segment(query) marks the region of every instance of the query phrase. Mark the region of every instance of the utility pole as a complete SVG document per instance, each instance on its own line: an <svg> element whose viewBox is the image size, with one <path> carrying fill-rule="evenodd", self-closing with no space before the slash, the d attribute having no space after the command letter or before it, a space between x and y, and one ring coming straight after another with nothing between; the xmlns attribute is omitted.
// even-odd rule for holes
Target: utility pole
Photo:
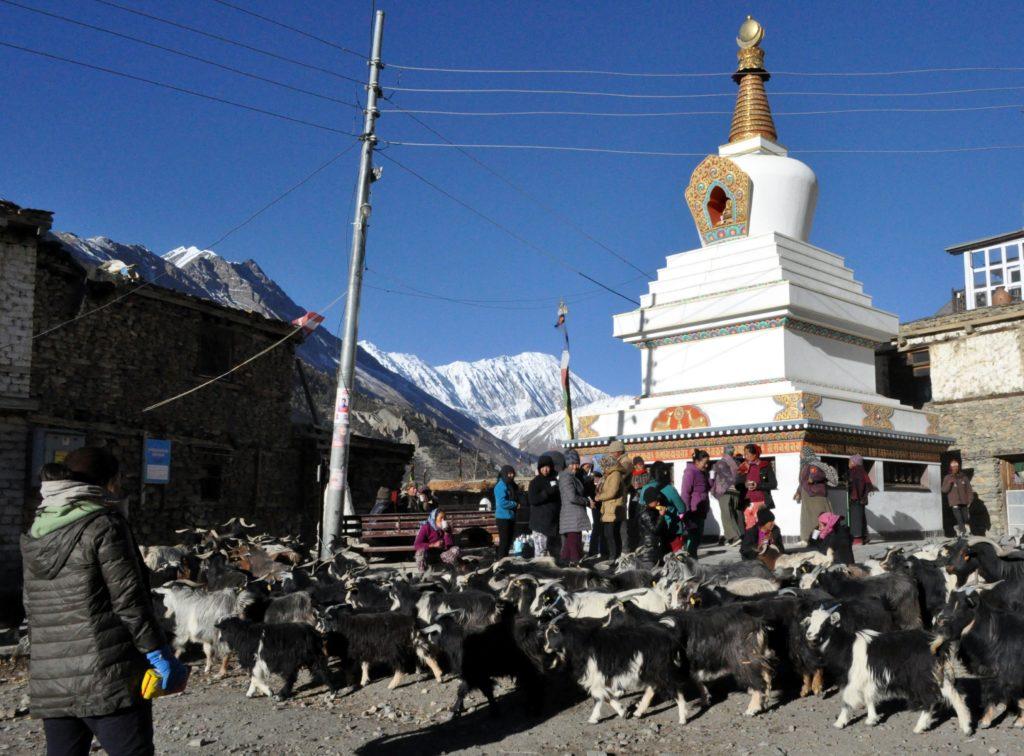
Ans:
<svg viewBox="0 0 1024 756"><path fill-rule="evenodd" d="M379 76L382 67L381 58L384 12L378 9L375 17L363 132L361 136L362 146L354 214L347 297L345 310L342 347L337 378L337 386L331 446L330 471L323 512L320 554L323 559L331 556L331 546L340 534L342 507L347 515L355 514L350 495L346 496L349 455L351 402L355 381L357 326L365 254L366 234L371 208L370 201L370 186L376 177L372 164L373 149L376 143L375 124L378 116Z"/></svg>

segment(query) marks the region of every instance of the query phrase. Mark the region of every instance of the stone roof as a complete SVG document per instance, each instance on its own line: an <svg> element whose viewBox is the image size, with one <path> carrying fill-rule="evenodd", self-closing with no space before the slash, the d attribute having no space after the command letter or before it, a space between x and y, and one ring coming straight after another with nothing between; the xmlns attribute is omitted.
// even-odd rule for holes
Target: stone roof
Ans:
<svg viewBox="0 0 1024 756"><path fill-rule="evenodd" d="M959 330L971 327L1024 319L1024 302L1005 305L999 305L973 309L953 314L933 316L900 324L898 339L903 339L943 331Z"/></svg>
<svg viewBox="0 0 1024 756"><path fill-rule="evenodd" d="M52 224L53 213L49 211L36 209L24 208L8 200L0 198L0 227L13 226L30 227L36 229L37 233L43 233L49 230Z"/></svg>

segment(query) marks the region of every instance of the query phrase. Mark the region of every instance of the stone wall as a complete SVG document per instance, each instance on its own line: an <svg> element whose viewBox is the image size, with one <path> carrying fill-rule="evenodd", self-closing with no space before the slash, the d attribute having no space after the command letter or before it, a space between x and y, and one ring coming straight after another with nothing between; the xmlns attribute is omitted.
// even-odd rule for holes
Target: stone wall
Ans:
<svg viewBox="0 0 1024 756"><path fill-rule="evenodd" d="M1006 328L1002 326L999 330L985 331L980 329L971 335L963 335L945 340L936 340L929 345L932 393L933 401L938 402L998 395L1024 390L1024 330L1018 327Z"/></svg>
<svg viewBox="0 0 1024 756"><path fill-rule="evenodd" d="M293 437L290 400L294 379L294 343L284 344L227 378L164 407L144 413L146 407L195 386L210 377L200 370L202 338L215 331L230 341L229 366L266 348L290 332L291 325L223 308L155 287L147 287L106 307L103 312L75 321L35 341L31 391L39 406L30 419L36 428L84 432L87 444L110 446L122 463L124 483L140 540L150 543L174 543L176 529L188 526L209 527L240 515L267 531L310 536L319 512L315 470L317 454L314 446ZM85 283L81 270L53 245L43 245L36 273L37 300L34 327L38 333L78 314L104 305L125 293L122 285ZM142 486L144 436L172 441L170 484ZM31 511L38 498L33 488L25 509Z"/></svg>
<svg viewBox="0 0 1024 756"><path fill-rule="evenodd" d="M20 584L21 566L19 540L23 522L23 512L26 477L28 428L25 415L31 407L30 392L34 290L33 284L36 261L36 247L39 229L46 226L40 217L34 221L21 217L20 208L4 203L0 210L5 224L0 227L0 595L13 593ZM12 602L0 600L0 604L11 606ZM6 610L0 607L0 615L6 615Z"/></svg>
<svg viewBox="0 0 1024 756"><path fill-rule="evenodd" d="M951 451L960 451L963 468L972 474L972 486L977 496L971 514L973 531L1004 534L1006 526L1005 493L1000 474L1000 457L1024 453L1024 436L1020 428L1020 418L1024 417L1024 394L1005 397L969 399L955 402L927 405L926 409L936 413L939 418L937 433L956 438Z"/></svg>

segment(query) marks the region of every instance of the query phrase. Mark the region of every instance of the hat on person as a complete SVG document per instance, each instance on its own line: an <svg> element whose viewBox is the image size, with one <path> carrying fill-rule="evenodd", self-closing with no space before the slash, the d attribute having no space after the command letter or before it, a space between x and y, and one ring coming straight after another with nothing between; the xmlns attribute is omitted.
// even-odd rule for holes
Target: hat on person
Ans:
<svg viewBox="0 0 1024 756"><path fill-rule="evenodd" d="M616 439L609 443L607 449L608 453L625 453L625 447L624 443L620 440Z"/></svg>
<svg viewBox="0 0 1024 756"><path fill-rule="evenodd" d="M580 464L580 457L577 451L573 450L569 450L565 455L565 458L567 465L576 464Z"/></svg>
<svg viewBox="0 0 1024 756"><path fill-rule="evenodd" d="M723 447L723 454L727 456L731 456L734 454L735 448L733 444L728 444Z"/></svg>
<svg viewBox="0 0 1024 756"><path fill-rule="evenodd" d="M634 465L635 466L639 465L643 465L645 464L644 459L640 456L638 455L633 457L632 461Z"/></svg>
<svg viewBox="0 0 1024 756"><path fill-rule="evenodd" d="M770 509L762 508L757 513L757 521L758 525L764 525L770 522L775 522L775 515Z"/></svg>
<svg viewBox="0 0 1024 756"><path fill-rule="evenodd" d="M538 472L543 467L547 466L553 469L554 465L552 458L546 454L542 454L538 459L537 466Z"/></svg>

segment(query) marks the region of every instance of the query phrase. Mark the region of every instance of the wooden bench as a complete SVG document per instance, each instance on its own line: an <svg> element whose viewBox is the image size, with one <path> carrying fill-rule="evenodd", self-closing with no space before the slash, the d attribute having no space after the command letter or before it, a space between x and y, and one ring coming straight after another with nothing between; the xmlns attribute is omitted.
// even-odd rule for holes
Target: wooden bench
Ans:
<svg viewBox="0 0 1024 756"><path fill-rule="evenodd" d="M409 553L413 552L413 543L426 516L423 512L394 514L366 515L345 518L344 526L347 534L353 532L358 520L358 537L362 544L360 547L364 554ZM446 516L451 525L453 534L457 537L459 533L469 528L480 528L488 532L494 541L497 534L493 513L473 511L447 510Z"/></svg>

